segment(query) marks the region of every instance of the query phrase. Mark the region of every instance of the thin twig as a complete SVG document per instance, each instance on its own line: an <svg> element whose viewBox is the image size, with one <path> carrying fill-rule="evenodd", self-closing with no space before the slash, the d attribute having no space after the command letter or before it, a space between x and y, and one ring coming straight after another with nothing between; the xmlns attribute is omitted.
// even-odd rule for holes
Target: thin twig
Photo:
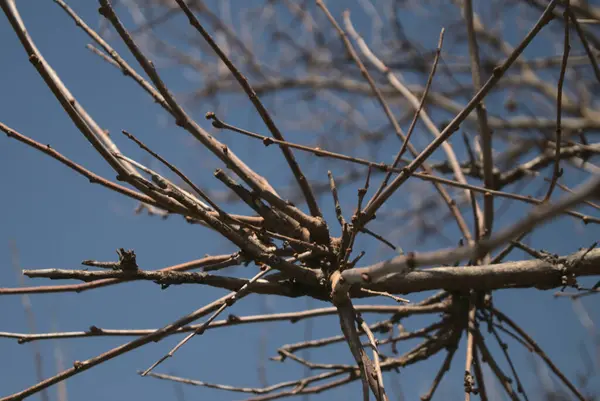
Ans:
<svg viewBox="0 0 600 401"><path fill-rule="evenodd" d="M385 202L417 169L441 144L445 143L452 134L457 131L460 125L467 117L471 112L500 80L504 74L545 25L549 22L552 17L552 12L556 6L558 0L553 0L549 4L535 25L505 61L499 66L494 69L493 74L463 109L454 118L444 129L437 138L428 145L404 170L380 195L379 197L366 206L364 220L363 224L369 221L375 213Z"/></svg>
<svg viewBox="0 0 600 401"><path fill-rule="evenodd" d="M449 371L454 355L457 349L458 343L447 346L447 354L430 387L428 391L423 395L420 398L421 401L430 401L438 387L445 373ZM457 336L457 342L461 338Z"/></svg>
<svg viewBox="0 0 600 401"><path fill-rule="evenodd" d="M443 184L485 194L483 195L502 197L521 201L533 204L542 204L543 201L528 196L488 189L469 184L460 183L460 182L433 175L428 172L423 173L413 172L411 176L435 183ZM377 170L389 172L402 173L406 172L406 168L401 168L393 167L384 163L378 163L363 159L328 151L318 148L312 148L308 146L285 142L287 146L292 147L321 156L330 157L336 159L367 166ZM212 113L208 113L207 118L213 119L213 124L218 128L225 128L248 136L263 141L266 147L271 143L279 143L277 140L254 133L231 125L221 121ZM580 213L572 211L564 212L587 222L593 222L600 223L600 219L589 216L585 216ZM451 210L456 209L456 201L452 200L446 193L445 201L451 206ZM469 230L460 228L464 235ZM461 213L458 210L454 215ZM444 193L446 192L441 188Z"/></svg>
<svg viewBox="0 0 600 401"><path fill-rule="evenodd" d="M493 312L500 322L504 322L515 331L518 335L531 349L534 352L544 361L549 368L556 376L573 394L579 401L586 401L586 398L577 388L562 372L551 360L547 355L529 335L518 325L506 315L494 307Z"/></svg>
<svg viewBox="0 0 600 401"><path fill-rule="evenodd" d="M22 304L29 328L31 334L33 334L37 331L36 326L36 320L30 298L27 294L23 294L21 297ZM43 368L43 360L41 350L39 344L32 344L31 348L32 348L34 356L34 361L36 378L38 381L42 381L44 377ZM12 266L17 274L19 278L20 285L23 286L23 277L20 272L19 254L16 241L12 240L10 242L10 249ZM47 390L45 388L40 395L42 401L49 401L49 395Z"/></svg>
<svg viewBox="0 0 600 401"><path fill-rule="evenodd" d="M244 90L265 124L273 136L279 140L285 140L283 136L272 119L269 113L263 105L258 96L248 81L240 72L212 38L195 16L187 4L182 0L175 0L187 17L189 22L200 34L227 67ZM280 146L286 160L294 176L304 195L312 215L316 217L323 218L315 197L308 181L302 172L293 154L290 149L284 146ZM322 235L327 235L326 228L322 227L325 231Z"/></svg>
<svg viewBox="0 0 600 401"><path fill-rule="evenodd" d="M333 175L329 170L328 175L330 186L331 191L334 202L336 216L339 223L341 227L345 227L346 223L345 219L344 219L338 194L337 187L336 187Z"/></svg>
<svg viewBox="0 0 600 401"><path fill-rule="evenodd" d="M373 358L375 365L375 371L377 375L378 386L379 392L377 395L377 400L383 400L385 395L385 391L383 379L380 362L380 358L377 340L372 332L369 327L369 326L359 314L357 314L356 318L360 326L366 334L368 338L371 347L373 351Z"/></svg>
<svg viewBox="0 0 600 401"><path fill-rule="evenodd" d="M500 368L495 359L487 347L484 341L483 337L480 332L475 333L475 338L477 345L478 350L480 350L482 355L482 359L486 362L502 386L506 393L512 401L520 401L518 396L515 392L512 387L510 378L505 375Z"/></svg>
<svg viewBox="0 0 600 401"><path fill-rule="evenodd" d="M130 278L111 278L109 279L99 280L89 283L52 286L23 287L19 288L0 288L0 295L45 293L66 292L75 292L77 293L93 289L121 283L134 280ZM204 268L206 271L211 270L216 270L240 264L244 261L240 253L235 253L230 255L208 256L204 258L191 261L157 270L154 272L182 272L197 268Z"/></svg>
<svg viewBox="0 0 600 401"><path fill-rule="evenodd" d="M596 79L600 84L600 67L599 67L595 56L592 52L588 41L580 25L581 21L577 19L570 8L568 8L567 14L570 19L575 27L577 33L581 41L586 53L593 68Z"/></svg>
<svg viewBox="0 0 600 401"><path fill-rule="evenodd" d="M83 361L75 361L72 367L46 379L26 389L8 396L0 398L0 401L16 401L37 393L51 386L105 362L149 343L159 341L176 330L194 321L219 308L231 295L227 295L219 299L202 307L191 313L182 317L176 321L167 325L160 329L129 342L114 348L104 353Z"/></svg>
<svg viewBox="0 0 600 401"><path fill-rule="evenodd" d="M403 149L408 148L413 156L416 157L418 153L414 147L408 142L408 136L416 126L417 118L420 116L434 136L439 136L440 134L437 128L423 108L429 88L427 86L420 101L402 84L385 64L373 54L362 37L357 33L352 24L349 12L344 12L344 19L347 30L358 43L359 47L363 53L380 71L386 75L390 84L402 94L414 108L415 112L407 138L403 140L403 145L400 151L397 155L392 166L396 167L401 157ZM471 240L471 235L458 208L455 203L446 191L439 185L434 184L434 186L450 209L456 220L465 238L469 241ZM463 184L467 183L461 170L453 150L449 143L443 143L442 146L447 155L449 162L458 182ZM443 42L444 29L440 34L436 56L428 80L428 85L431 85L436 69ZM376 199L381 196L382 191L387 185L392 171L388 171L386 177L376 192L367 203L370 204ZM424 163L420 166L427 174L432 174L428 164ZM356 225L360 228L366 223Z"/></svg>
<svg viewBox="0 0 600 401"><path fill-rule="evenodd" d="M167 359L173 356L175 352L196 335L202 335L210 323L224 311L227 307L231 306L250 293L250 290L254 283L270 271L271 266L267 266L253 277L238 290L229 294L228 297L222 298L222 303L205 322L182 340L166 354L158 360L142 373L140 374L144 376L151 372L155 368Z"/></svg>
<svg viewBox="0 0 600 401"><path fill-rule="evenodd" d="M482 144L484 179L484 186L489 189L495 189L493 169L492 134L488 123L487 112L484 102L482 100L476 107L477 116ZM472 79L474 92L480 91L482 83L479 50L473 22L473 11L472 0L464 0L464 11L467 29L467 36L468 40ZM494 204L492 196L484 196L484 219L481 223L481 230L484 237L490 237L492 230L494 215Z"/></svg>
<svg viewBox="0 0 600 401"><path fill-rule="evenodd" d="M550 199L557 182L562 174L560 163L561 158L560 155L561 151L562 133L561 118L562 120L562 110L563 88L570 50L570 27L568 15L570 8L570 0L566 0L565 6L565 10L563 13L564 18L563 57L557 87L556 106L556 128L555 132L556 136L556 147L554 161L554 166L550 186L543 201L546 201Z"/></svg>

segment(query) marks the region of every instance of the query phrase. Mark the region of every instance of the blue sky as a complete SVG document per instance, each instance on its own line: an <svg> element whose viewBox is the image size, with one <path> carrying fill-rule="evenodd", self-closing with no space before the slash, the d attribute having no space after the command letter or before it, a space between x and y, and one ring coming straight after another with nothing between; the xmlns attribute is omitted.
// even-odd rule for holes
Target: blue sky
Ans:
<svg viewBox="0 0 600 401"><path fill-rule="evenodd" d="M142 269L155 269L211 255L233 252L232 246L202 227L189 225L177 215L166 219L134 214L135 202L93 184L50 158L2 135L0 139L0 175L4 194L0 198L0 287L19 287L21 278L12 266L10 243L17 244L20 267L78 269L83 259L116 260L116 248L134 249ZM118 133L122 128L132 132L207 187L220 188L211 173L218 164L132 82L85 49L88 39L57 6L49 2L37 2L35 7L19 1L20 11L35 43L78 100L102 127L109 129L122 151L142 162L147 157ZM92 325L105 328L158 328L223 295L223 291L201 286L176 286L163 291L153 283L131 283L78 294L31 295L30 299L38 332L82 330ZM52 147L95 172L113 180L115 175L76 129L30 63L4 16L0 20L0 46L3 55L0 65L0 121L18 131ZM248 386L258 386L257 367L266 356L275 356L277 347L304 339L304 322L241 326L210 331L192 341L157 370L209 382ZM494 303L521 324L572 379L581 369L581 343L589 353L595 353L589 333L585 331L567 300L553 298L553 291L498 291ZM67 380L69 400L177 399L177 388L166 382L136 375L165 353L180 339L171 338L149 345ZM0 355L4 368L0 373L0 396L7 396L35 383L33 347L0 337ZM600 229L563 217L534 235L531 244L558 254L569 254L599 239ZM45 377L57 372L56 353L61 354L66 368L74 361L90 358L128 340L120 337L39 342ZM290 181L280 157L269 147L269 157L256 156L263 146L221 134L234 151L260 173L282 185ZM443 356L438 357L405 370L397 377L407 400L415 399L427 389ZM307 307L307 300L251 296L233 307L231 312L240 315L301 310ZM20 296L0 296L0 331L29 332ZM222 106L228 121L254 129L261 126L256 114L242 100ZM453 374L445 378L437 398L447 394L461 394L464 353L461 347L453 363ZM304 371L292 362L281 363L266 361L268 383L298 378ZM186 399L224 400L245 398L235 394L202 388L181 387ZM537 388L534 359L521 349L516 358L532 392ZM185 92L192 84L175 68L166 68L161 72L175 93ZM100 26L96 3L72 0L71 4L92 27ZM349 350L340 345L314 355L318 362L350 362ZM313 322L313 337L339 334L336 317L318 318ZM349 399L360 387L357 383L310 399ZM582 301L593 321L600 320L597 299L590 296ZM191 113L207 130L211 127L202 117L211 107L201 102ZM515 207L497 224L502 227L527 212L527 208ZM253 267L234 269L232 274L250 278L254 273ZM404 322L407 329L416 328L425 321L417 317ZM417 250L430 249L437 244L412 244L410 238L404 241ZM25 285L57 284L41 279L25 279ZM333 217L330 198L323 197L321 204L328 208L327 218ZM51 399L57 399L57 386L48 389ZM230 205L230 211L246 212L241 206ZM591 387L599 391L597 376ZM115 47L130 59L121 45ZM311 169L310 159L300 158ZM378 259L374 252L366 262ZM407 350L410 344L402 344L399 349ZM316 300L309 307L322 306ZM420 300L424 293L410 298ZM373 323L378 317L367 315ZM513 343L510 350L520 350Z"/></svg>

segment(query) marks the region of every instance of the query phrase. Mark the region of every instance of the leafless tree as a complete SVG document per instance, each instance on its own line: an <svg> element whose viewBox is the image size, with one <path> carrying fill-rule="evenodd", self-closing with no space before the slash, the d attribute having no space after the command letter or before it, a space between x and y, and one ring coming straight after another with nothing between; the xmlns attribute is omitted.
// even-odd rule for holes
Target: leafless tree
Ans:
<svg viewBox="0 0 600 401"><path fill-rule="evenodd" d="M483 373L490 372L510 400L529 399L506 344L512 341L538 357L567 390L552 399L592 399L559 368L529 334L493 302L494 292L504 289L561 289L555 295L577 300L599 291L592 276L600 276L600 250L586 242L578 252L563 256L528 246L526 240L562 215L589 229L599 223L600 174L595 164L600 146L591 140L600 130L600 71L598 64L600 9L584 0L434 1L387 0L346 2L297 0L223 1L214 7L199 0L100 1L101 26L96 31L62 0L56 2L90 39L89 49L144 90L177 124L216 157L214 175L222 189L200 187L206 176L191 178L127 130L122 138L110 136L73 96L30 37L15 0L0 0L0 5L30 61L77 128L117 174L118 183L95 174L56 151L1 123L0 129L9 136L48 155L91 181L139 202L138 211L161 216L182 215L188 223L202 225L233 244L237 251L151 271L138 266L134 250L118 249L118 262L84 261L85 270L23 270L27 278L78 279L85 283L0 289L0 295L85 291L136 280L149 280L164 287L176 284L206 285L231 291L226 295L156 330L90 328L86 331L33 334L2 332L0 336L27 342L63 338L133 335L133 340L73 366L0 401L21 400L127 352L182 332L188 335L140 375L247 394L252 401L318 393L356 381L362 384L362 397L388 400L385 383L399 370L441 354L445 356L422 400L430 400L453 362L464 364L464 398L490 399ZM338 315L340 334L281 346L276 359L306 366L308 375L273 385L253 388L209 383L154 372L155 368L204 331L226 326L306 319L326 315ZM298 312L216 318L249 293L327 301L332 306ZM292 183L275 185L235 154L240 134L251 139L273 166L287 165ZM313 362L300 351L321 349L340 342L346 343L354 364ZM161 67L173 64L194 77L194 89L175 96L161 76ZM249 101L264 125L253 130L230 123L231 105ZM116 143L128 138L170 172L165 175L119 150ZM404 331L398 321L413 315L428 315L430 322L418 330ZM253 276L244 278L219 274L221 270L239 265L256 266ZM204 121L195 121L190 113L200 100L214 106ZM360 260L375 241L394 251L390 258L375 250L370 264ZM109 44L108 37L125 45L138 64L132 65ZM399 355L396 344L409 339L420 339L418 346ZM397 295L431 291L420 301L410 303ZM386 319L368 323L360 313L385 314ZM233 202L247 206L247 214L227 212ZM529 258L505 262L516 249ZM460 363L456 350L464 340L466 352ZM505 210L519 204L524 218ZM133 15L133 26L122 23L122 15ZM382 297L396 300L399 306L381 302ZM414 252L425 244L434 251ZM540 190L535 197L524 186ZM421 27L415 33L404 25ZM373 304L355 302L369 298Z"/></svg>

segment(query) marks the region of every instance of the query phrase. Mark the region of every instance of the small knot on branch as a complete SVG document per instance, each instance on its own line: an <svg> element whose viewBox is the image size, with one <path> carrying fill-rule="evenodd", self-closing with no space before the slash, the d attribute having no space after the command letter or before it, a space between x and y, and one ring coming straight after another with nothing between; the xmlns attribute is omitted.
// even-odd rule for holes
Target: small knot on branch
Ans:
<svg viewBox="0 0 600 401"><path fill-rule="evenodd" d="M104 262L92 260L85 260L81 262L83 265L110 269L115 270L129 271L132 272L137 271L139 268L136 261L136 256L134 250L126 250L123 248L116 250L119 257L119 262Z"/></svg>
<svg viewBox="0 0 600 401"><path fill-rule="evenodd" d="M40 58L36 55L34 54L29 57L29 60L31 64L36 65L40 64L41 62Z"/></svg>
<svg viewBox="0 0 600 401"><path fill-rule="evenodd" d="M138 271L138 266L136 260L136 255L134 250L126 250L123 248L116 250L119 257L119 261L120 269L126 271Z"/></svg>
<svg viewBox="0 0 600 401"><path fill-rule="evenodd" d="M241 319L237 316L233 314L229 314L227 318L227 322L230 323L236 323L241 321Z"/></svg>
<svg viewBox="0 0 600 401"><path fill-rule="evenodd" d="M109 19L111 14L110 12L110 8L108 6L104 5L98 8L98 10L99 14L101 15L105 18Z"/></svg>
<svg viewBox="0 0 600 401"><path fill-rule="evenodd" d="M212 122L213 127L220 129L221 129L225 128L225 124L219 119L217 118L215 113L211 111L210 111L206 113L205 117L207 120L211 120Z"/></svg>

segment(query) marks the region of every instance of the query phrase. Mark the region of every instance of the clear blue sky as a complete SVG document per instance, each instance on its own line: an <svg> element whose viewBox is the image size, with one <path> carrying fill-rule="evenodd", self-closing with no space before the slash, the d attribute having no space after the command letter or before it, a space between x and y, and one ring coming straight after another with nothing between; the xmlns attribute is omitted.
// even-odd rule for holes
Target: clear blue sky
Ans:
<svg viewBox="0 0 600 401"><path fill-rule="evenodd" d="M205 229L189 225L175 215L166 220L132 213L136 202L92 184L54 160L15 141L0 136L0 174L3 191L0 197L0 287L20 286L20 276L11 265L10 241L17 243L21 268L54 268L77 269L83 259L114 260L116 248L135 249L142 269L156 269L202 257L230 252L234 248ZM220 188L212 177L212 170L219 165L191 137L173 124L156 104L128 79L85 49L88 39L53 2L22 2L17 2L33 40L75 96L101 126L110 130L121 149L143 163L149 159L118 134L122 128L134 133L208 187ZM37 332L83 330L92 325L105 328L157 328L223 295L223 291L201 286L177 286L163 291L153 283L131 283L79 294L30 295ZM0 121L16 130L54 148L97 173L113 180L115 175L80 134L31 65L4 16L0 16ZM262 326L249 325L210 331L192 341L157 370L199 380L242 386L258 386L257 368L264 356L275 356L277 347L304 339L304 322L295 324L271 322ZM495 304L521 324L573 380L580 370L582 344L598 364L590 336L577 319L568 301L552 297L553 291L526 290L497 292ZM136 371L147 367L179 341L171 338L149 345L67 380L68 399L93 401L130 399L157 400L176 399L178 390L170 383L137 376ZM11 339L0 339L0 397L22 390L35 382L33 346L19 345ZM558 254L568 254L599 239L600 229L563 217L533 236L532 244ZM95 338L40 342L45 377L57 372L56 351L62 353L66 368L75 360L88 359L128 340L119 338ZM414 400L428 388L443 356L402 371L398 378L407 400ZM307 300L251 296L233 308L232 313L242 315L301 310L307 306ZM250 160L252 167L279 183L287 183L280 160L252 157L261 147L240 141L231 144L234 151ZM1 296L0 301L0 331L29 332L20 296ZM284 364L266 361L268 384L297 378L304 371L290 360ZM460 349L453 363L454 373L445 378L437 398L445 400L444 394L460 395L464 354ZM523 349L511 344L532 395L539 383L534 382L536 362ZM184 386L185 399L231 400L245 398L239 394ZM317 362L350 362L350 353L343 345L312 354ZM228 120L251 127L261 127L253 112L224 106ZM100 26L95 2L74 1L70 3L92 27ZM313 337L338 334L339 330L336 317L315 319ZM190 83L175 69L165 68L163 74L175 93L189 89ZM311 399L355 399L358 383ZM583 302L594 321L600 320L597 298L588 297ZM191 111L204 127L210 127L202 118L209 106L201 104ZM25 279L25 285L52 284L44 279ZM418 328L423 319L406 320L406 329ZM255 273L239 268L233 273L249 278ZM527 208L518 208L507 219L524 214ZM51 399L57 399L57 386L48 389ZM435 245L411 244L415 251ZM331 200L326 196L321 204L331 207ZM600 392L597 376L592 388ZM116 47L123 55L127 54L121 45ZM231 211L246 211L233 205ZM405 351L412 343L399 345ZM378 318L366 315L370 323ZM314 300L310 307L322 306Z"/></svg>

